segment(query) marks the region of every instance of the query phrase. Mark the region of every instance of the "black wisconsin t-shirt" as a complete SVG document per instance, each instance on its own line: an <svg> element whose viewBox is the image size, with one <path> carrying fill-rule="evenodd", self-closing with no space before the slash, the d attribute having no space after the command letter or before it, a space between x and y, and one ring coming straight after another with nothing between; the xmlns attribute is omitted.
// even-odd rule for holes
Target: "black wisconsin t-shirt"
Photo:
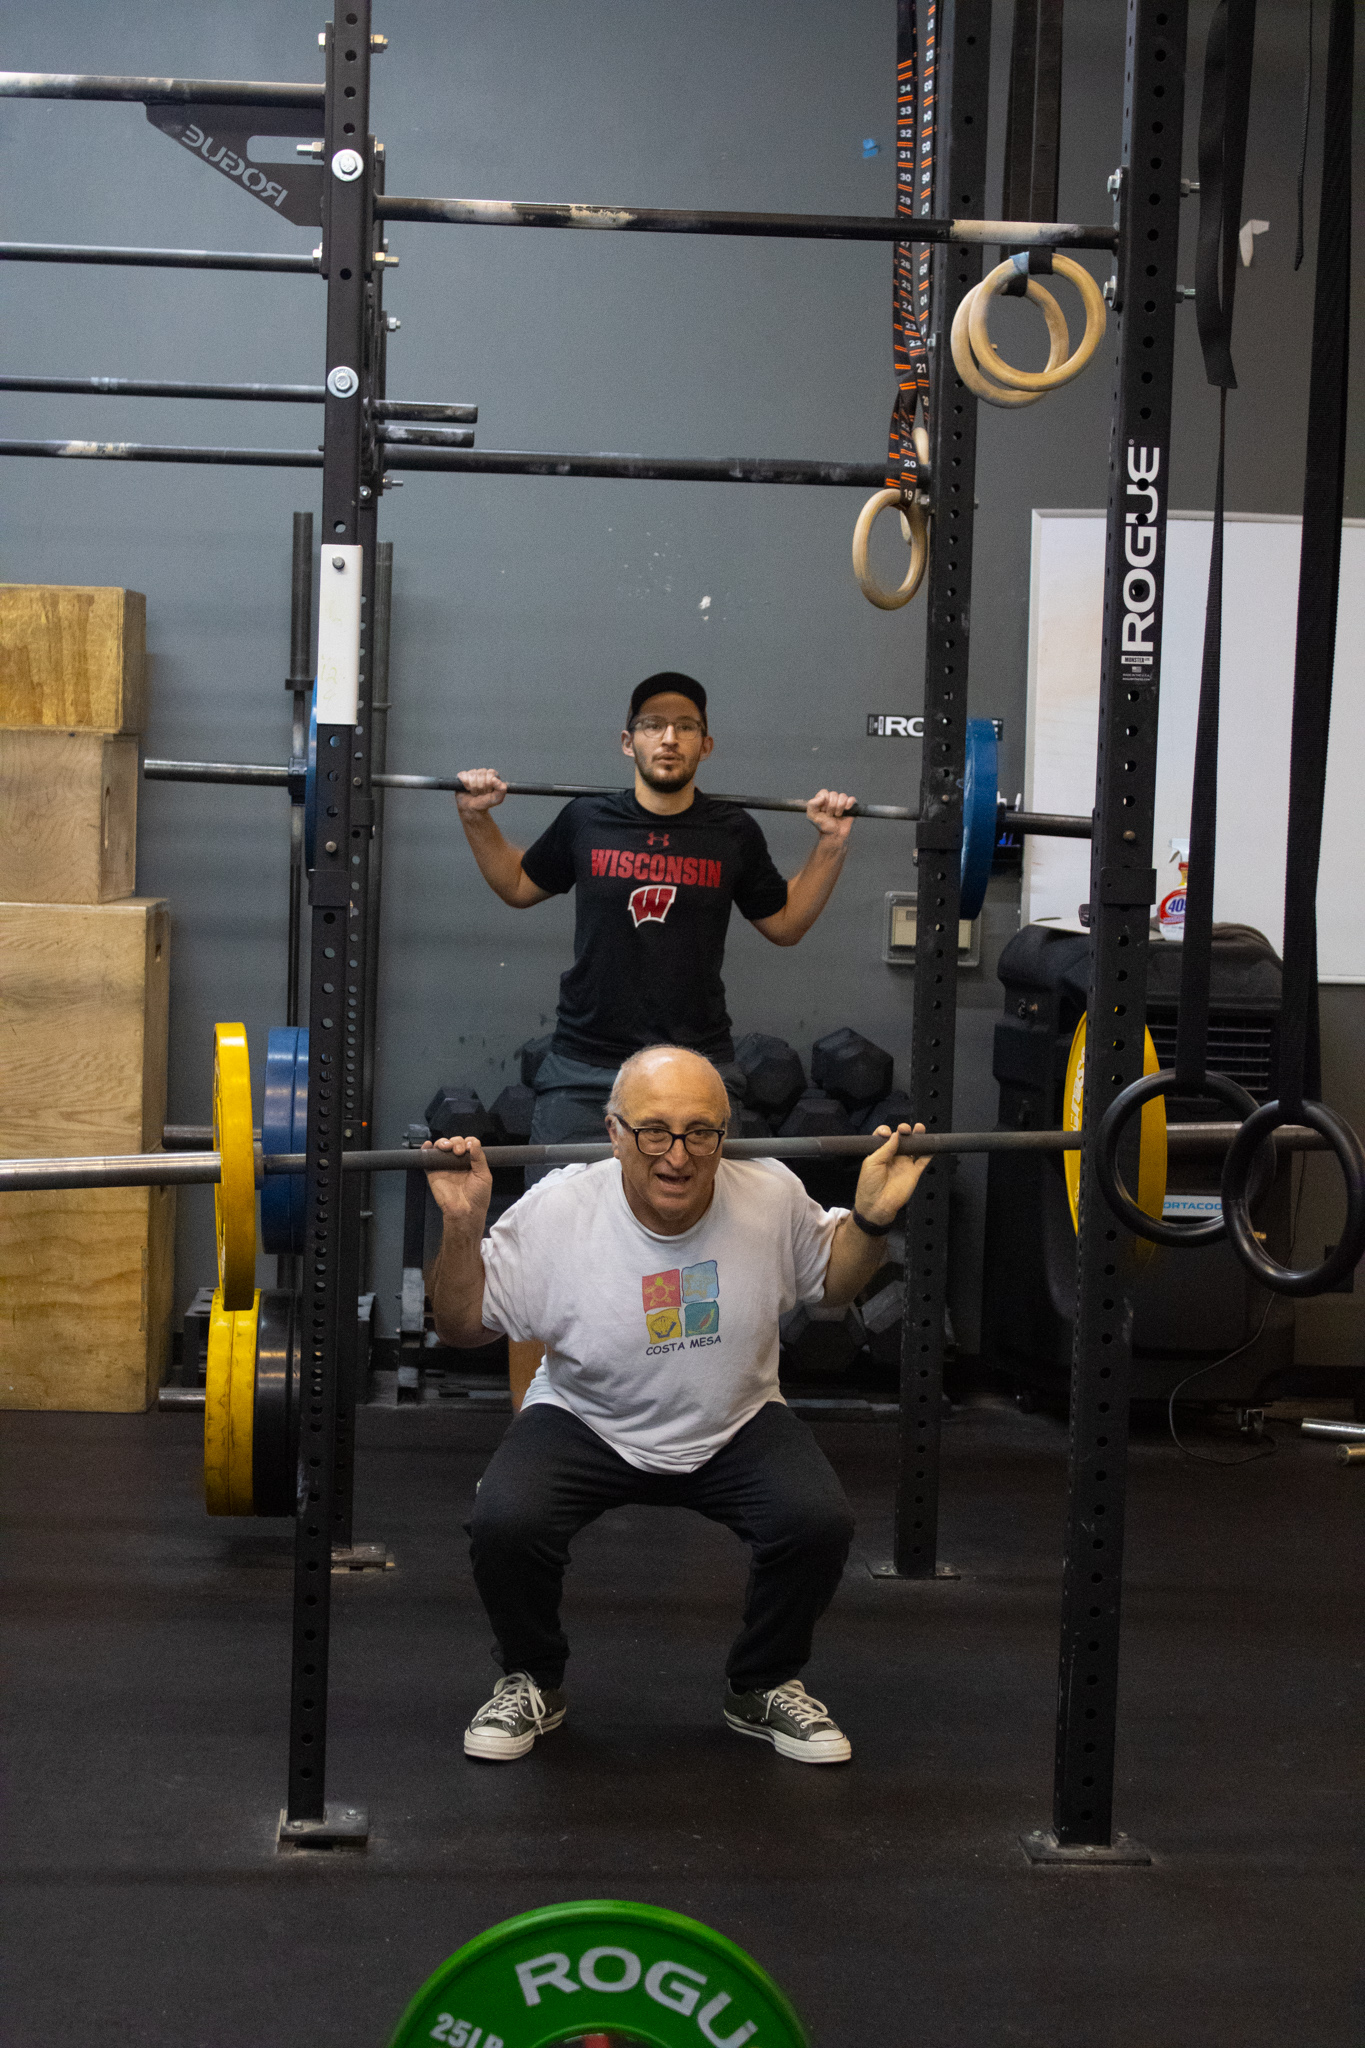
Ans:
<svg viewBox="0 0 1365 2048"><path fill-rule="evenodd" d="M553 895L577 888L574 965L562 976L554 1050L593 1065L615 1066L650 1042L676 1042L719 1060L734 1057L721 972L731 903L750 921L771 916L787 902L787 884L772 862L762 831L744 808L696 794L686 812L662 817L644 809L631 790L572 800L523 857L523 870L535 885Z"/></svg>

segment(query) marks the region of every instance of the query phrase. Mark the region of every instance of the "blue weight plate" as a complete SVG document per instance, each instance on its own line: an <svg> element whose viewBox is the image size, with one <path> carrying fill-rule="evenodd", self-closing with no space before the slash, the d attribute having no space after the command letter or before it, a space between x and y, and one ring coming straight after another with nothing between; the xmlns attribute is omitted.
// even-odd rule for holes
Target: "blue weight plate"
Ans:
<svg viewBox="0 0 1365 2048"><path fill-rule="evenodd" d="M301 1033L298 1027L273 1027L268 1034L260 1142L264 1153L286 1153L294 1150L296 1056ZM264 1251L278 1255L295 1250L292 1214L294 1176L265 1175L261 1190L261 1238Z"/></svg>
<svg viewBox="0 0 1365 2048"><path fill-rule="evenodd" d="M960 917L971 921L980 914L985 898L994 853L999 802L998 785L998 746L994 723L987 719L968 719L966 729L966 751L963 790L963 826L960 875Z"/></svg>
<svg viewBox="0 0 1365 2048"><path fill-rule="evenodd" d="M314 701L310 716L307 750L304 807L304 847L305 867L310 874L314 871L317 827L317 723L316 702Z"/></svg>
<svg viewBox="0 0 1365 2048"><path fill-rule="evenodd" d="M307 1146L307 1123L309 1032L307 1028L298 1028L294 1072L292 1130L291 1150L295 1153L305 1153ZM292 1251L303 1252L305 1242L306 1188L305 1175L288 1176L291 1199Z"/></svg>

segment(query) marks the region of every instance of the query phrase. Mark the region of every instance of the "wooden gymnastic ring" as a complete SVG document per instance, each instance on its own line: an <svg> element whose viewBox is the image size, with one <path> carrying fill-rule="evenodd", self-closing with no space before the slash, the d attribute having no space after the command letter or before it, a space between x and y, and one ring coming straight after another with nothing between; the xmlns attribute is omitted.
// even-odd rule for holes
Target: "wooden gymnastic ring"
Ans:
<svg viewBox="0 0 1365 2048"><path fill-rule="evenodd" d="M899 488L887 488L873 494L862 508L855 526L852 547L852 559L854 574L865 597L878 608L885 610L900 609L914 597L923 578L928 559L928 537L925 513L916 493L907 500ZM901 507L903 531L907 530L911 552L910 563L901 585L895 591L887 591L874 581L868 566L868 546L871 529L878 512L892 505Z"/></svg>
<svg viewBox="0 0 1365 2048"><path fill-rule="evenodd" d="M1107 326L1107 308L1099 287L1089 271L1072 259L1054 251L1052 259L1053 273L1068 279L1080 293L1086 317L1085 334L1074 352L1057 366L1051 362L1040 372L1021 371L1003 360L991 340L987 325L990 300L1007 281L1020 275L1012 259L995 267L970 295L972 302L968 315L968 333L973 356L984 373L1001 384L1023 392L1042 393L1059 387L1077 376L1091 359Z"/></svg>
<svg viewBox="0 0 1365 2048"><path fill-rule="evenodd" d="M980 398L1003 409L1033 404L1045 394L1041 391L1015 390L996 384L984 374L973 355L969 331L969 324L977 295L985 290L988 278L965 294L954 317L950 335L950 341L954 364L964 384ZM1029 278L1026 295L1043 310L1049 333L1049 370L1065 361L1070 340L1064 316L1055 298L1034 280Z"/></svg>

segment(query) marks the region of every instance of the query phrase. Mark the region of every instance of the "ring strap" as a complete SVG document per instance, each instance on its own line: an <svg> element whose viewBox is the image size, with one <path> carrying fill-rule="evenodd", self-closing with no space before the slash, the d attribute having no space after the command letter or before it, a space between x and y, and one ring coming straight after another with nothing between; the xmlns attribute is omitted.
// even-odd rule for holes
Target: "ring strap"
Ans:
<svg viewBox="0 0 1365 2048"><path fill-rule="evenodd" d="M1207 39L1199 135L1200 215L1196 271L1196 309L1207 380L1219 390L1219 438L1191 804L1191 816L1175 1066L1176 1085L1195 1093L1206 1078L1216 847L1224 555L1226 392L1237 385L1230 349L1257 0L1217 0Z"/></svg>
<svg viewBox="0 0 1365 2048"><path fill-rule="evenodd" d="M893 359L898 391L889 429L886 485L907 496L920 485L921 467L914 443L917 409L922 408L925 428L929 423L929 373L928 350L932 271L931 246L896 243L893 248ZM935 146L935 101L937 57L937 0L926 0L922 50L920 41L919 0L897 0L896 212L905 215L932 213Z"/></svg>
<svg viewBox="0 0 1365 2048"><path fill-rule="evenodd" d="M1201 677L1192 786L1189 852L1175 1059L1176 1084L1182 1089L1196 1093L1206 1074L1211 985L1212 938L1216 845L1224 540L1224 505L1226 389L1219 389L1219 439Z"/></svg>
<svg viewBox="0 0 1365 2048"><path fill-rule="evenodd" d="M1332 0L1328 46L1297 626L1286 863L1283 995L1280 1047L1279 1104L1286 1120L1298 1120L1304 1099L1320 1095L1317 983L1316 903L1335 647L1346 447L1349 287L1351 247L1351 146L1354 43L1353 0Z"/></svg>
<svg viewBox="0 0 1365 2048"><path fill-rule="evenodd" d="M1052 221L1058 217L1063 21L1064 0L1015 0L1006 118L1002 217L1009 220ZM1002 296L1024 296L1023 282L1006 284ZM1036 273L1039 266L1027 266Z"/></svg>
<svg viewBox="0 0 1365 2048"><path fill-rule="evenodd" d="M1002 217L1011 220L1051 221L1057 219L1063 27L1063 0L1016 0L1012 36L1006 124Z"/></svg>
<svg viewBox="0 0 1365 2048"><path fill-rule="evenodd" d="M1230 350L1256 22L1256 0L1217 0L1207 38L1199 135L1200 214L1196 258L1196 317L1208 382L1225 390L1237 387Z"/></svg>

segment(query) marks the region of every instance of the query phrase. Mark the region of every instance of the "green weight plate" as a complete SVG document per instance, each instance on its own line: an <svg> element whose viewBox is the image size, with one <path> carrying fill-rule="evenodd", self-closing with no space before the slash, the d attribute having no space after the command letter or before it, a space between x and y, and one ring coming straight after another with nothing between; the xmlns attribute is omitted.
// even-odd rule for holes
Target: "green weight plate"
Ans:
<svg viewBox="0 0 1365 2048"><path fill-rule="evenodd" d="M417 1993L392 2038L391 2048L439 2043L451 2048L607 2048L745 2048L807 2048L807 2039L789 2001L753 1959L716 1931L665 1908L621 1901L582 1901L538 1909L502 1923L475 1938L449 1958Z"/></svg>

